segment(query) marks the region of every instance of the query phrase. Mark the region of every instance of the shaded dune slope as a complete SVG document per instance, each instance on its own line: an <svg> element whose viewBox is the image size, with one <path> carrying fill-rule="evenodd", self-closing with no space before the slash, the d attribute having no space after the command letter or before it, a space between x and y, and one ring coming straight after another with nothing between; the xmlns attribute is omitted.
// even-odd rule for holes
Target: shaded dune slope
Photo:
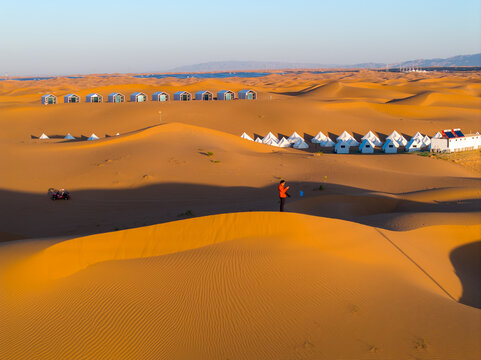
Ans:
<svg viewBox="0 0 481 360"><path fill-rule="evenodd" d="M7 321L0 324L0 353L3 358L104 358L249 359L331 359L338 356L364 359L412 357L476 359L481 351L476 335L480 333L480 311L454 302L440 287L458 298L460 287L443 253L427 257L430 262L418 264L428 272L436 265L449 270L435 273L437 284L386 239L393 233L342 221L295 214L260 213L241 213L213 216L52 243L26 257L19 253L18 243L3 245L1 257L9 257L8 268L3 268L1 306L7 309ZM478 226L467 231L460 243L469 244L479 230ZM398 244L418 236L416 232L399 233Z"/></svg>

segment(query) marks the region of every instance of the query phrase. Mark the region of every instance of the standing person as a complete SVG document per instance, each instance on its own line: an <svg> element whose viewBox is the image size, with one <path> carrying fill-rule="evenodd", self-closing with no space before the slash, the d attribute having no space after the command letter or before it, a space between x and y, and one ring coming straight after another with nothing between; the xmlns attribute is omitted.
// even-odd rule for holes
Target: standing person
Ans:
<svg viewBox="0 0 481 360"><path fill-rule="evenodd" d="M289 186L285 187L285 180L281 180L278 188L279 192L280 204L280 212L284 212L284 208L285 202L286 197L290 197L290 196L287 192L287 191L289 188Z"/></svg>

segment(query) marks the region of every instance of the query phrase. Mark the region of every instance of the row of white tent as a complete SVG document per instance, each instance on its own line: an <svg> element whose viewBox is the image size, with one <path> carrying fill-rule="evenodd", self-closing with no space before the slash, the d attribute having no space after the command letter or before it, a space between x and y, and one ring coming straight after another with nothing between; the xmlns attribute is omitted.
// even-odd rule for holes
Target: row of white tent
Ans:
<svg viewBox="0 0 481 360"><path fill-rule="evenodd" d="M100 138L94 133L93 133L86 139L90 141L94 140L98 140ZM69 133L64 137L64 139L69 140L75 140L76 138ZM44 133L39 137L39 139L44 140L50 139L50 137ZM117 132L115 136L119 136L121 134Z"/></svg>
<svg viewBox="0 0 481 360"><path fill-rule="evenodd" d="M415 151L419 151L430 146L431 142L431 138L418 132L408 141L400 134L395 130L388 136L383 144L379 138L371 131L361 138L361 142L357 141L349 132L345 131L337 137L335 142L327 136L321 132L311 139L311 143L318 144L322 147L334 147L335 153L349 153L351 147L358 147L358 150L363 153L373 153L376 147L381 147L381 150L386 153L397 153L398 147L404 147L406 151L410 152ZM278 139L275 135L270 132L263 138L257 137L255 140L244 132L241 136L241 138L252 141L278 147L292 147L298 149L306 149L310 147L305 140L296 132L286 139L285 137ZM441 138L442 134L438 132L433 138Z"/></svg>

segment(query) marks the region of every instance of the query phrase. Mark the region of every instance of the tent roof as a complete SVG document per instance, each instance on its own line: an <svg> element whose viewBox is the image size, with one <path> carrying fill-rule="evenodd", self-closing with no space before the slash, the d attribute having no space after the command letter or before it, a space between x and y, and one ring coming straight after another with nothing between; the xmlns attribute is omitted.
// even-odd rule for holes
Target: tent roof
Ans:
<svg viewBox="0 0 481 360"><path fill-rule="evenodd" d="M346 131L344 131L337 139L337 141L341 140L354 139L354 137Z"/></svg>
<svg viewBox="0 0 481 360"><path fill-rule="evenodd" d="M241 138L248 140L253 141L253 140L248 134L244 132L241 136Z"/></svg>
<svg viewBox="0 0 481 360"><path fill-rule="evenodd" d="M162 91L158 91L152 94L155 95L168 94L166 92Z"/></svg>
<svg viewBox="0 0 481 360"><path fill-rule="evenodd" d="M239 93L243 93L242 94L250 92L254 92L255 94L255 91L253 90L247 89L243 89L245 90L240 90Z"/></svg>
<svg viewBox="0 0 481 360"><path fill-rule="evenodd" d="M367 139L373 140L377 140L379 141L378 135L377 137L372 131L369 131L367 134L362 137L362 140Z"/></svg>
<svg viewBox="0 0 481 360"><path fill-rule="evenodd" d="M196 94L202 94L206 93L213 94L209 91L205 90L199 90L201 91L197 91Z"/></svg>
<svg viewBox="0 0 481 360"><path fill-rule="evenodd" d="M185 91L178 91L173 94L182 94L186 93L187 94L191 94L189 92Z"/></svg>
<svg viewBox="0 0 481 360"><path fill-rule="evenodd" d="M281 137L283 138L279 141L278 146L281 147L289 147L291 146L291 142L289 142L285 137Z"/></svg>
<svg viewBox="0 0 481 360"><path fill-rule="evenodd" d="M74 137L69 133L63 138L66 139L70 139L68 140L75 139L75 137Z"/></svg>
<svg viewBox="0 0 481 360"><path fill-rule="evenodd" d="M41 133L43 134L38 138L41 139L50 139L45 133Z"/></svg>

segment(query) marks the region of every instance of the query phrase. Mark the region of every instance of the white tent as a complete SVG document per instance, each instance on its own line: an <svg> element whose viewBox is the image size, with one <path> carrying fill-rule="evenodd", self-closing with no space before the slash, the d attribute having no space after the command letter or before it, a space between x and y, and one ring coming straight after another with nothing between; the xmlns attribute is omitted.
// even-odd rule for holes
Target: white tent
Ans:
<svg viewBox="0 0 481 360"><path fill-rule="evenodd" d="M346 131L345 131L336 139L338 143L341 141L347 142L349 145L350 146L358 146L360 145L358 141L350 134Z"/></svg>
<svg viewBox="0 0 481 360"><path fill-rule="evenodd" d="M353 138L353 136L346 131L344 131L336 140L337 142L350 139L351 138Z"/></svg>
<svg viewBox="0 0 481 360"><path fill-rule="evenodd" d="M382 144L382 143L378 137L371 131L369 131L363 138L362 136L362 140L366 140L366 139L371 141L375 146L381 146Z"/></svg>
<svg viewBox="0 0 481 360"><path fill-rule="evenodd" d="M44 133L38 138L41 139L51 139Z"/></svg>
<svg viewBox="0 0 481 360"><path fill-rule="evenodd" d="M303 141L305 140L301 137L301 136L296 133L298 132L294 132L291 136L286 139L291 143L296 143L299 139Z"/></svg>
<svg viewBox="0 0 481 360"><path fill-rule="evenodd" d="M386 139L386 140L390 139L397 143L398 146L406 146L408 142L405 138L396 131L393 131Z"/></svg>
<svg viewBox="0 0 481 360"><path fill-rule="evenodd" d="M443 135L439 132L437 132L433 137L433 138L438 139L443 138Z"/></svg>
<svg viewBox="0 0 481 360"><path fill-rule="evenodd" d="M331 147L335 146L335 143L329 138L325 138L327 139L319 143L320 146L323 147Z"/></svg>
<svg viewBox="0 0 481 360"><path fill-rule="evenodd" d="M97 140L100 138L98 137L97 137L93 132L91 135L87 140Z"/></svg>
<svg viewBox="0 0 481 360"><path fill-rule="evenodd" d="M274 146L276 146L277 147L279 142L275 139L272 139L272 138L265 141L263 139L263 143L267 145Z"/></svg>
<svg viewBox="0 0 481 360"><path fill-rule="evenodd" d="M429 146L431 143L431 139L426 135L423 139L422 141L424 146Z"/></svg>
<svg viewBox="0 0 481 360"><path fill-rule="evenodd" d="M420 151L423 146L422 138L420 139L416 137L413 137L407 144L405 148L405 151L411 152L416 151Z"/></svg>
<svg viewBox="0 0 481 360"><path fill-rule="evenodd" d="M115 137L116 136L120 136L120 133L116 133Z"/></svg>
<svg viewBox="0 0 481 360"><path fill-rule="evenodd" d="M281 137L283 138L279 141L278 146L281 147L286 148L291 146L292 145L291 142L289 142L285 137Z"/></svg>
<svg viewBox="0 0 481 360"><path fill-rule="evenodd" d="M251 141L253 141L253 139L248 135L244 132L241 136L241 138Z"/></svg>
<svg viewBox="0 0 481 360"><path fill-rule="evenodd" d="M334 149L336 153L341 154L348 154L349 152L350 145L349 141L344 141L342 140L337 143L336 144Z"/></svg>
<svg viewBox="0 0 481 360"><path fill-rule="evenodd" d="M75 137L73 137L69 132L64 138L64 139L71 140L75 139Z"/></svg>
<svg viewBox="0 0 481 360"><path fill-rule="evenodd" d="M262 139L263 144L264 143L267 143L269 141L275 141L277 144L278 142L279 141L275 135L270 132Z"/></svg>
<svg viewBox="0 0 481 360"><path fill-rule="evenodd" d="M400 137L402 136L395 130L385 139L390 139L395 140Z"/></svg>
<svg viewBox="0 0 481 360"><path fill-rule="evenodd" d="M383 146L382 147L382 151L386 153L397 153L398 144L395 140L391 139L387 139Z"/></svg>
<svg viewBox="0 0 481 360"><path fill-rule="evenodd" d="M319 132L316 136L311 139L311 142L314 143L320 143L329 139L328 137L321 132Z"/></svg>
<svg viewBox="0 0 481 360"><path fill-rule="evenodd" d="M364 154L367 153L371 154L374 153L374 149L375 145L372 141L368 139L364 139L360 145L359 147L359 151Z"/></svg>
<svg viewBox="0 0 481 360"><path fill-rule="evenodd" d="M256 143L263 143L262 138L261 140L258 136L255 140Z"/></svg>
<svg viewBox="0 0 481 360"><path fill-rule="evenodd" d="M293 145L294 148L299 149L305 149L309 148L309 145L302 139L298 139Z"/></svg>

